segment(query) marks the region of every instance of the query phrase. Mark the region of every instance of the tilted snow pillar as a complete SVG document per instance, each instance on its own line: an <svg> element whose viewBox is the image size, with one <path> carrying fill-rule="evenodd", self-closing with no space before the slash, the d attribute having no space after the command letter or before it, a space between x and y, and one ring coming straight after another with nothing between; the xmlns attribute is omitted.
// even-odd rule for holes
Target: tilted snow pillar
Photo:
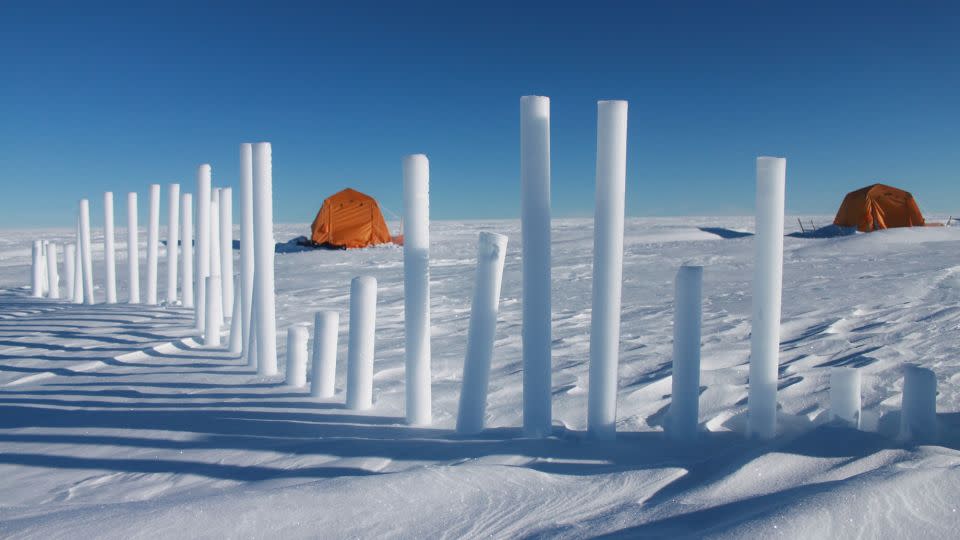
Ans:
<svg viewBox="0 0 960 540"><path fill-rule="evenodd" d="M293 325L287 329L287 367L285 377L286 385L293 387L300 388L306 386L306 372L308 332L306 327L299 325Z"/></svg>
<svg viewBox="0 0 960 540"><path fill-rule="evenodd" d="M66 299L72 300L74 296L74 290L76 282L75 279L76 266L75 268L76 252L76 244L66 244L65 247L64 260L64 264L66 280Z"/></svg>
<svg viewBox="0 0 960 540"><path fill-rule="evenodd" d="M369 275L352 279L351 286L348 355L346 405L349 409L363 410L372 407L372 394L376 314L377 280Z"/></svg>
<svg viewBox="0 0 960 540"><path fill-rule="evenodd" d="M620 319L623 255L628 102L618 101L598 101L596 181L592 297L588 402L588 434L593 438L609 440L616 438L616 409L619 353L620 345Z"/></svg>
<svg viewBox="0 0 960 540"><path fill-rule="evenodd" d="M127 245L128 267L129 291L129 304L140 304L139 256L138 231L138 201L136 192L129 192L127 199Z"/></svg>
<svg viewBox="0 0 960 540"><path fill-rule="evenodd" d="M232 188L226 187L219 190L219 211L220 273L222 277L222 297L224 313L232 312L233 300L234 293L233 248Z"/></svg>
<svg viewBox="0 0 960 540"><path fill-rule="evenodd" d="M548 96L522 96L521 101L521 209L522 249L522 349L523 371L523 416L524 432L529 436L540 437L548 435L552 432L551 408L552 374L551 345L552 337L551 285L550 150L550 104Z"/></svg>
<svg viewBox="0 0 960 540"><path fill-rule="evenodd" d="M92 262L92 252L90 226L89 201L83 198L80 202L80 221L82 264L84 303L88 305L94 305Z"/></svg>
<svg viewBox="0 0 960 540"><path fill-rule="evenodd" d="M253 190L252 175L252 144L243 142L240 146L240 211L241 215L240 232L240 273L241 279L240 292L242 299L242 329L243 355L246 359L253 352L249 349L251 329L252 306L254 287L254 271L255 267L254 250ZM248 366L255 360L255 352L252 359L248 358Z"/></svg>
<svg viewBox="0 0 960 540"><path fill-rule="evenodd" d="M687 442L694 441L697 437L699 412L702 303L702 281L703 267L683 265L676 274L675 289L672 372L672 390L667 433L670 439Z"/></svg>
<svg viewBox="0 0 960 540"><path fill-rule="evenodd" d="M211 168L209 164L203 164L198 167L197 176L196 207L196 229L195 233L196 241L196 294L195 319L197 331L203 329L205 322L205 278L209 276L210 266L210 218L211 182Z"/></svg>
<svg viewBox="0 0 960 540"><path fill-rule="evenodd" d="M335 386L339 316L338 312L332 311L324 311L315 313L314 328L314 335L312 355L311 396L319 398L330 398L334 396Z"/></svg>
<svg viewBox="0 0 960 540"><path fill-rule="evenodd" d="M43 259L42 255L43 245L41 240L34 240L32 248L32 279L31 284L32 296L36 298L43 298L43 287L42 285L43 275L46 270L43 264Z"/></svg>
<svg viewBox="0 0 960 540"><path fill-rule="evenodd" d="M167 237L167 277L166 298L167 304L174 305L178 299L178 261L180 238L179 216L180 200L180 185L172 182L169 186L168 201L168 213L167 220L168 224Z"/></svg>
<svg viewBox="0 0 960 540"><path fill-rule="evenodd" d="M193 244L193 213L192 194L184 192L181 196L180 227L181 247L182 251L181 258L181 271L182 305L187 308L194 308L194 283Z"/></svg>
<svg viewBox="0 0 960 540"><path fill-rule="evenodd" d="M425 154L407 155L403 161L404 230L404 297L406 400L406 420L408 424L424 426L432 423L431 396L431 361L429 291L429 163Z"/></svg>
<svg viewBox="0 0 960 540"><path fill-rule="evenodd" d="M861 380L860 371L854 368L846 367L832 367L830 373L830 417L832 421L845 424L856 429L860 428L861 406Z"/></svg>
<svg viewBox="0 0 960 540"><path fill-rule="evenodd" d="M277 375L275 296L274 265L275 245L273 233L272 190L272 151L270 143L255 143L253 150L254 225L255 247L255 293L256 298L257 358L258 372L262 375Z"/></svg>
<svg viewBox="0 0 960 540"><path fill-rule="evenodd" d="M785 181L786 159L773 157L758 157L757 164L755 257L753 279L752 320L748 404L748 434L764 439L770 439L776 435L777 395L780 331L784 219Z"/></svg>
<svg viewBox="0 0 960 540"><path fill-rule="evenodd" d="M904 369L904 378L901 411L901 438L919 443L932 443L937 441L938 435L938 428L936 414L936 405L937 383L935 374L932 370L913 365L906 365Z"/></svg>
<svg viewBox="0 0 960 540"><path fill-rule="evenodd" d="M158 264L160 197L160 184L151 184L149 194L148 234L147 247L147 287L146 304L151 305L157 305L158 301L157 287L158 285Z"/></svg>
<svg viewBox="0 0 960 540"><path fill-rule="evenodd" d="M113 192L104 192L104 259L105 273L106 303L114 305L117 301L115 247Z"/></svg>
<svg viewBox="0 0 960 540"><path fill-rule="evenodd" d="M490 369L493 353L503 271L508 240L506 236L485 231L479 233L477 265L468 334L456 429L458 433L469 434L477 433L483 430L488 391Z"/></svg>
<svg viewBox="0 0 960 540"><path fill-rule="evenodd" d="M221 307L220 293L221 289L219 285L220 276L215 275L205 278L207 284L205 288L206 295L204 300L206 305L205 314L204 345L207 347L219 347L221 344L221 322L220 305Z"/></svg>
<svg viewBox="0 0 960 540"><path fill-rule="evenodd" d="M58 249L56 243L51 242L47 244L46 263L46 270L48 285L48 297L51 299L60 299L59 286L59 276L57 264L57 259Z"/></svg>

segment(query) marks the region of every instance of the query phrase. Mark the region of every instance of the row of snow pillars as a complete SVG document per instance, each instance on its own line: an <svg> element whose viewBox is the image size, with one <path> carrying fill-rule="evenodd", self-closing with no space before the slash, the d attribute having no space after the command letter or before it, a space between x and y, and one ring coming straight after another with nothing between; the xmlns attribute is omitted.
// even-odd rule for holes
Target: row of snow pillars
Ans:
<svg viewBox="0 0 960 540"><path fill-rule="evenodd" d="M106 297L105 301L108 305L117 303L116 277L115 250L114 217L113 192L104 192L104 255L105 277Z"/></svg>
<svg viewBox="0 0 960 540"><path fill-rule="evenodd" d="M683 265L679 270L676 277L675 286L672 377L672 391L667 433L672 440L683 442L693 442L697 436L699 409L699 394L701 342L702 282L703 266Z"/></svg>
<svg viewBox="0 0 960 540"><path fill-rule="evenodd" d="M613 440L616 434L616 408L619 350L624 228L628 103L624 101L599 101L597 112L597 141L594 243L588 404L588 433L590 437L603 440Z"/></svg>
<svg viewBox="0 0 960 540"><path fill-rule="evenodd" d="M937 383L935 374L932 370L911 364L904 367L904 378L900 422L900 438L917 443L931 443L936 442L938 435L938 428L936 414L936 405Z"/></svg>
<svg viewBox="0 0 960 540"><path fill-rule="evenodd" d="M128 260L129 304L137 304L141 303L140 294L139 263L138 218L138 196L136 192L129 192L127 198L127 244L128 248L127 255Z"/></svg>
<svg viewBox="0 0 960 540"><path fill-rule="evenodd" d="M376 320L377 282L371 275L353 278L351 285L347 375L346 405L349 409L360 410L369 409L372 405L372 398L375 328Z"/></svg>
<svg viewBox="0 0 960 540"><path fill-rule="evenodd" d="M335 391L335 381L337 354L337 347L339 323L339 313L334 311L324 311L315 313L313 347L311 361L312 365L311 396L318 398L333 398Z"/></svg>
<svg viewBox="0 0 960 540"><path fill-rule="evenodd" d="M773 157L758 157L757 162L755 257L753 283L751 345L749 373L748 412L748 435L764 439L771 439L776 435L777 391L780 333L783 252L785 179L786 159Z"/></svg>
<svg viewBox="0 0 960 540"><path fill-rule="evenodd" d="M474 434L483 430L484 424L491 363L493 354L495 333L507 243L507 236L484 231L479 233L477 266L469 326L456 429L460 434Z"/></svg>
<svg viewBox="0 0 960 540"><path fill-rule="evenodd" d="M406 420L409 425L426 426L432 423L431 396L431 363L429 287L429 163L425 154L407 155L403 161L404 236L403 258L404 262L404 279L405 365L406 383L405 388Z"/></svg>
<svg viewBox="0 0 960 540"><path fill-rule="evenodd" d="M251 338L251 325L255 267L253 233L254 223L253 219L252 144L243 142L240 147L240 209L241 213L240 234L240 276L242 355L248 366L252 367L256 366L256 355L251 344L256 343Z"/></svg>
<svg viewBox="0 0 960 540"><path fill-rule="evenodd" d="M166 302L171 305L176 304L178 297L178 268L179 264L178 257L179 253L178 246L180 239L179 215L180 203L180 185L176 183L169 184L167 224L167 277Z"/></svg>
<svg viewBox="0 0 960 540"><path fill-rule="evenodd" d="M522 256L522 316L523 418L524 434L533 437L548 436L552 431L551 407L551 295L550 128L550 102L548 97L524 95L521 99L521 224Z"/></svg>
<svg viewBox="0 0 960 540"><path fill-rule="evenodd" d="M186 308L195 308L194 300L193 259L193 210L192 193L183 193L180 199L180 236L182 240L181 270L182 280L182 305Z"/></svg>
<svg viewBox="0 0 960 540"><path fill-rule="evenodd" d="M160 184L150 184L149 197L147 253L147 281L146 304L151 305L158 305L158 300L157 286L158 284L158 270L159 236L160 204Z"/></svg>
<svg viewBox="0 0 960 540"><path fill-rule="evenodd" d="M276 319L274 266L275 244L273 233L272 182L272 155L270 142L254 143L252 159L253 179L253 232L255 264L254 273L254 301L256 308L255 320L258 373L263 376L270 376L278 374L276 343Z"/></svg>
<svg viewBox="0 0 960 540"><path fill-rule="evenodd" d="M196 274L195 325L196 331L203 331L205 326L206 286L206 279L210 274L210 211L211 189L211 168L209 164L203 164L198 167L197 176L196 203L196 259L197 263Z"/></svg>
<svg viewBox="0 0 960 540"><path fill-rule="evenodd" d="M309 333L307 327L300 325L293 325L287 329L287 363L285 377L285 382L287 386L298 388L306 386L307 368L307 343Z"/></svg>

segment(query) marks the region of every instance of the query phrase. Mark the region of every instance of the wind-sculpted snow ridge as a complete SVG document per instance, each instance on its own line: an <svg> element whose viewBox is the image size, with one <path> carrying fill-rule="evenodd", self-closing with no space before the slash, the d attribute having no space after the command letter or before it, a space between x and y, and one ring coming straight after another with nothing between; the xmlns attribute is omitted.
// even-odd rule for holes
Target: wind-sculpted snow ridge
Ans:
<svg viewBox="0 0 960 540"><path fill-rule="evenodd" d="M745 439L753 238L751 218L628 219L625 236L621 355L617 441L589 441L585 435L592 232L590 220L553 221L553 434L543 440L522 437L521 399L519 222L431 223L433 427L412 428L403 421L403 250L379 249L277 254L278 347L282 358L287 326L311 322L317 310L338 310L340 329L335 398L322 400L283 385L284 374L263 378L227 352L202 349L191 336L191 311L168 306L80 305L28 298L30 243L36 237L71 242L75 231L3 231L0 240L0 536L13 538L540 537L900 537L953 538L960 524L960 285L960 230L949 228L893 230L827 239L785 238L777 438L764 442ZM471 437L454 433L469 318L479 229L509 236L485 419L488 429ZM683 263L704 266L699 441L693 445L674 444L662 434L671 393L673 279ZM366 274L378 279L373 408L359 413L343 408L350 279ZM903 364L932 368L938 379L938 443L918 446L898 440ZM831 366L858 367L863 377L862 431L828 425L828 379ZM276 229L280 240L303 234L305 224ZM102 241L93 229L93 257L102 263ZM126 299L126 272L118 272L118 297ZM102 276L97 273L96 298L103 299Z"/></svg>

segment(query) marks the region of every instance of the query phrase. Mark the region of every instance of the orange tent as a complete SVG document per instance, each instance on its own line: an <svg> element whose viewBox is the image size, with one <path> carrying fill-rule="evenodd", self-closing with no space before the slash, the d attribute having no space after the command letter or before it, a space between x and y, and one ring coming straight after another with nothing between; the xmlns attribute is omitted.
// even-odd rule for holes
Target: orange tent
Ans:
<svg viewBox="0 0 960 540"><path fill-rule="evenodd" d="M835 225L846 227L856 227L859 231L868 232L875 230L898 227L925 226L925 221L912 195L908 192L882 184L875 184L846 194L834 221Z"/></svg>
<svg viewBox="0 0 960 540"><path fill-rule="evenodd" d="M355 190L348 188L329 197L324 201L311 227L311 240L316 244L344 248L357 248L391 242L392 239L377 201L371 197Z"/></svg>

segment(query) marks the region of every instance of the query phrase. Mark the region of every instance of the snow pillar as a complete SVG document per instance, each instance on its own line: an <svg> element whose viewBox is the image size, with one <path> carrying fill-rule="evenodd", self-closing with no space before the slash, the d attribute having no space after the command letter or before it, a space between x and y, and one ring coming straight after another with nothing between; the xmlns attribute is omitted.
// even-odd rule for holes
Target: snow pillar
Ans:
<svg viewBox="0 0 960 540"><path fill-rule="evenodd" d="M84 303L88 305L94 304L92 262L92 253L90 227L89 200L83 198L80 202L80 236L81 240L83 288L84 298Z"/></svg>
<svg viewBox="0 0 960 540"><path fill-rule="evenodd" d="M172 182L169 186L168 201L168 207L167 256L167 276L166 299L168 304L176 304L178 297L178 261L180 237L179 223L180 193L180 185Z"/></svg>
<svg viewBox="0 0 960 540"><path fill-rule="evenodd" d="M233 354L238 354L242 352L242 328L241 305L240 295L235 295L232 305L230 323L230 329L228 345L229 352ZM238 288L240 281L239 275L235 278Z"/></svg>
<svg viewBox="0 0 960 540"><path fill-rule="evenodd" d="M221 289L219 285L220 276L215 275L206 277L205 298L206 307L205 313L204 345L207 347L219 347L221 344L221 322L220 305L221 307L220 293Z"/></svg>
<svg viewBox="0 0 960 540"><path fill-rule="evenodd" d="M74 263L74 288L72 300L74 304L82 304L84 300L82 262L82 244L81 237L80 220L78 215L76 226L75 243L76 244Z"/></svg>
<svg viewBox="0 0 960 540"><path fill-rule="evenodd" d="M493 352L500 295L507 243L507 236L484 231L479 233L477 265L467 340L467 344L456 429L459 433L472 434L482 431L484 424L490 369Z"/></svg>
<svg viewBox="0 0 960 540"><path fill-rule="evenodd" d="M147 289L146 304L151 305L156 305L158 301L157 287L158 283L158 266L159 232L160 194L160 184L150 184L149 201L147 255Z"/></svg>
<svg viewBox="0 0 960 540"><path fill-rule="evenodd" d="M228 187L219 190L219 211L220 273L222 277L222 297L224 313L231 309L233 305L234 288L233 271L233 239L232 230L233 226L232 209L232 189Z"/></svg>
<svg viewBox="0 0 960 540"><path fill-rule="evenodd" d="M193 213L192 194L184 192L181 196L180 226L181 248L182 252L181 259L181 271L182 305L187 308L195 308L194 297L193 234Z"/></svg>
<svg viewBox="0 0 960 540"><path fill-rule="evenodd" d="M221 249L220 236L219 205L221 189L217 188L212 191L211 201L209 201L210 209L210 238L209 242L210 248L210 264L209 275L222 276L221 267L220 247Z"/></svg>
<svg viewBox="0 0 960 540"><path fill-rule="evenodd" d="M615 438L617 385L620 337L620 318L623 252L628 102L624 101L599 101L598 106L594 247L588 404L588 434L593 438L611 440Z"/></svg>
<svg viewBox="0 0 960 540"><path fill-rule="evenodd" d="M43 285L42 287L43 274L45 271L42 254L43 246L41 240L34 240L32 250L32 278L31 285L33 297L38 298L43 297Z"/></svg>
<svg viewBox="0 0 960 540"><path fill-rule="evenodd" d="M347 378L346 404L349 409L369 409L372 405L372 394L377 290L377 280L370 276L353 278L351 286Z"/></svg>
<svg viewBox="0 0 960 540"><path fill-rule="evenodd" d="M138 230L138 204L136 192L129 192L127 199L127 244L128 266L129 290L129 303L134 304L140 303L139 259Z"/></svg>
<svg viewBox="0 0 960 540"><path fill-rule="evenodd" d="M525 433L529 436L539 437L549 435L552 429L551 410L551 316L550 175L550 104L548 96L522 96L521 101L521 213L522 245L522 349L523 371L523 420Z"/></svg>
<svg viewBox="0 0 960 540"><path fill-rule="evenodd" d="M117 302L116 279L115 246L114 223L114 215L113 192L104 192L104 259L105 273L106 303L113 304Z"/></svg>
<svg viewBox="0 0 960 540"><path fill-rule="evenodd" d="M306 327L299 325L294 325L287 329L287 358L286 385L299 388L306 386L306 369L308 332Z"/></svg>
<svg viewBox="0 0 960 540"><path fill-rule="evenodd" d="M58 251L57 244L51 242L47 245L46 262L46 270L48 285L48 297L52 299L60 299L59 286L59 276L57 264L57 259Z"/></svg>
<svg viewBox="0 0 960 540"><path fill-rule="evenodd" d="M46 257L49 240L43 240L41 246L41 255L40 266L42 270L41 273L41 296L46 296L49 292L49 287Z"/></svg>
<svg viewBox="0 0 960 540"><path fill-rule="evenodd" d="M431 363L429 285L429 163L425 154L407 155L403 161L404 230L404 296L405 306L404 321L405 325L406 421L412 425L428 425L432 422L431 399Z"/></svg>
<svg viewBox="0 0 960 540"><path fill-rule="evenodd" d="M72 300L74 296L74 288L76 283L75 278L75 274L76 270L75 266L76 252L76 244L66 244L65 247L64 260L64 264L66 280L66 298Z"/></svg>
<svg viewBox="0 0 960 540"><path fill-rule="evenodd" d="M252 308L254 285L254 235L253 204L252 163L252 144L243 142L240 147L240 210L241 214L240 233L240 269L241 283L240 287L242 316L243 356L248 357L251 352L249 348L250 341Z"/></svg>
<svg viewBox="0 0 960 540"><path fill-rule="evenodd" d="M901 412L901 437L919 443L932 443L937 440L938 430L936 414L936 405L937 383L935 374L932 370L913 365L906 365L904 369L904 379Z"/></svg>
<svg viewBox="0 0 960 540"><path fill-rule="evenodd" d="M858 369L846 367L832 367L830 373L830 414L831 420L845 424L856 429L860 428L861 404L861 377Z"/></svg>
<svg viewBox="0 0 960 540"><path fill-rule="evenodd" d="M758 157L757 164L755 256L753 282L751 349L749 372L748 415L748 434L764 439L770 439L776 435L777 392L781 306L785 181L785 158Z"/></svg>
<svg viewBox="0 0 960 540"><path fill-rule="evenodd" d="M210 224L211 176L211 167L207 164L198 166L197 179L196 204L196 289L196 328L200 331L205 325L205 278L209 276L210 250L209 242L210 234Z"/></svg>
<svg viewBox="0 0 960 540"><path fill-rule="evenodd" d="M313 346L312 355L311 396L319 398L333 398L335 391L335 384L339 319L338 311L324 311L315 313Z"/></svg>
<svg viewBox="0 0 960 540"><path fill-rule="evenodd" d="M256 316L257 339L257 356L258 372L262 375L277 375L275 296L274 267L275 244L273 235L272 156L270 143L255 143L253 150L254 225L255 255L255 291L257 310Z"/></svg>
<svg viewBox="0 0 960 540"><path fill-rule="evenodd" d="M702 284L703 266L683 266L678 271L675 283L672 374L672 390L668 434L673 440L690 442L696 439L699 415L701 332Z"/></svg>

